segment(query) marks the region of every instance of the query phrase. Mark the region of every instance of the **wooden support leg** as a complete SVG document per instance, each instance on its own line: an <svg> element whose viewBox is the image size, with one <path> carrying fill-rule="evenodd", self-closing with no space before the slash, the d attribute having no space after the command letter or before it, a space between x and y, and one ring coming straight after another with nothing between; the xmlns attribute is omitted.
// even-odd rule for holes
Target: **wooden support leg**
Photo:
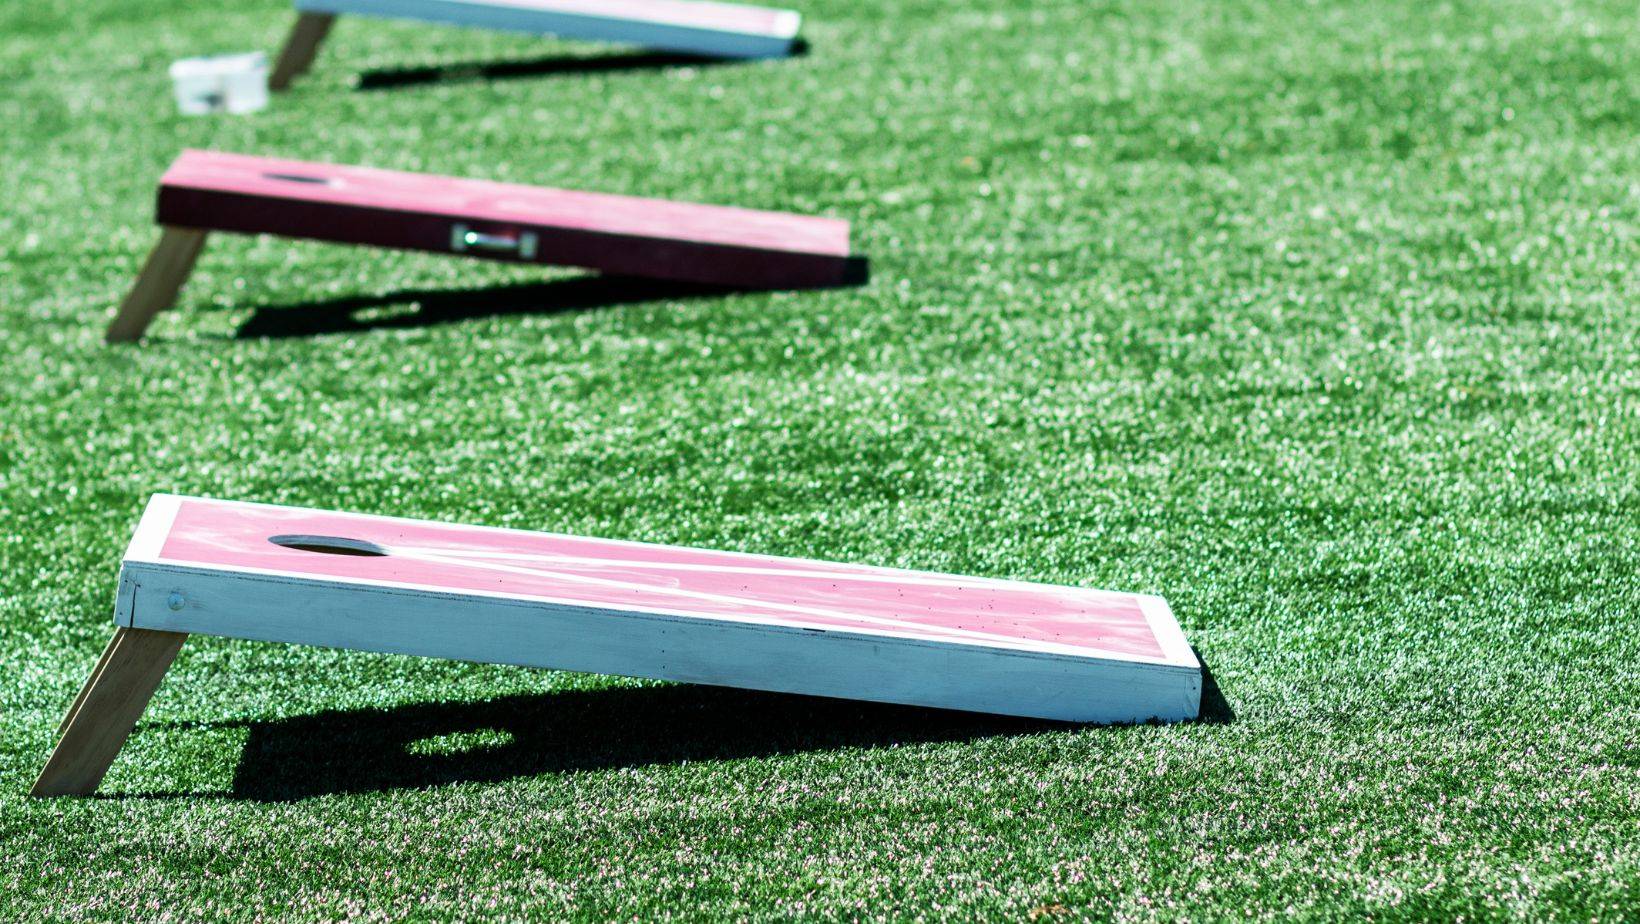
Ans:
<svg viewBox="0 0 1640 924"><path fill-rule="evenodd" d="M151 253L136 282L119 307L116 316L105 334L105 340L110 343L138 341L158 313L173 304L179 291L190 275L207 236L207 231L165 226L159 242Z"/></svg>
<svg viewBox="0 0 1640 924"><path fill-rule="evenodd" d="M36 797L90 794L96 790L186 638L187 634L120 627L64 721L61 737L29 794Z"/></svg>
<svg viewBox="0 0 1640 924"><path fill-rule="evenodd" d="M116 632L104 649L98 661L82 686L75 699L59 724L55 733L55 738L61 738L73 718L116 648L121 637L120 631Z"/></svg>
<svg viewBox="0 0 1640 924"><path fill-rule="evenodd" d="M335 15L327 13L301 12L288 37L268 81L270 91L281 92L289 87L294 78L308 71L322 43L328 34L335 20Z"/></svg>

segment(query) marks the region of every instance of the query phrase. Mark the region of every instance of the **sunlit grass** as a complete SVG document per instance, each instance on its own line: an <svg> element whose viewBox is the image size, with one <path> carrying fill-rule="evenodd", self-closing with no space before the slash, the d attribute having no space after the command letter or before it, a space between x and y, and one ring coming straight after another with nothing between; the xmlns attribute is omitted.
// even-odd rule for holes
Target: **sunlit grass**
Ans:
<svg viewBox="0 0 1640 924"><path fill-rule="evenodd" d="M0 918L21 919L653 918L1016 919L1051 913L1126 918L1621 918L1640 906L1640 273L1640 40L1631 3L805 2L810 54L790 61L575 71L356 90L363 74L619 52L482 32L344 19L309 79L253 117L176 117L164 68L182 55L276 47L292 15L276 1L49 0L0 6L0 855ZM106 640L119 557L147 494L159 490L1155 592L1168 596L1234 712L1228 723L1113 729L1048 727L524 670L193 638L95 800L26 801L57 721ZM140 347L108 349L100 333L151 244L155 179L186 145L848 217L874 278L861 289L707 296L494 264L267 239L213 238L181 303Z"/></svg>

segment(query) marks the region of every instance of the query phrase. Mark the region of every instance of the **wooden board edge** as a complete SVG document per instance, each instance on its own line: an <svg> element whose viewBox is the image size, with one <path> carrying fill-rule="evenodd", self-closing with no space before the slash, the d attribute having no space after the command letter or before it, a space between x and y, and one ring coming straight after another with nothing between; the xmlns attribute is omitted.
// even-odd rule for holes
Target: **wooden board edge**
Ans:
<svg viewBox="0 0 1640 924"><path fill-rule="evenodd" d="M117 627L134 627L135 619L134 615L136 595L139 588L139 582L136 575L126 566L122 565L120 572L113 620Z"/></svg>

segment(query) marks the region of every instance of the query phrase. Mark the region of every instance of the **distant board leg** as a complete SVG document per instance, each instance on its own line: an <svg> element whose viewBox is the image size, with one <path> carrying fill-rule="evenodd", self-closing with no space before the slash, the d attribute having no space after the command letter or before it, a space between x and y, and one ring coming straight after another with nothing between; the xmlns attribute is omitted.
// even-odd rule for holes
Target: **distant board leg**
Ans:
<svg viewBox="0 0 1640 924"><path fill-rule="evenodd" d="M270 91L279 92L286 90L294 79L308 71L317 54L319 47L327 36L335 20L335 15L327 13L301 12L290 33L269 78L268 84Z"/></svg>
<svg viewBox="0 0 1640 924"><path fill-rule="evenodd" d="M131 342L139 339L157 314L174 303L178 293L190 275L207 236L207 231L166 226L158 243L148 258L136 282L122 303L105 336L108 343Z"/></svg>
<svg viewBox="0 0 1640 924"><path fill-rule="evenodd" d="M187 634L120 627L64 721L62 735L29 795L40 797L92 794L97 788L184 642Z"/></svg>

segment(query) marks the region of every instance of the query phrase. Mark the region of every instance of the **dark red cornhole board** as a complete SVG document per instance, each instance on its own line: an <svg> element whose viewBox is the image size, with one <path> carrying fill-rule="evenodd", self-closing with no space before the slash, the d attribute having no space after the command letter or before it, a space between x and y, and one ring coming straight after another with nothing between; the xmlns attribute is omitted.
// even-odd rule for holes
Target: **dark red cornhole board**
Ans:
<svg viewBox="0 0 1640 924"><path fill-rule="evenodd" d="M170 231L143 273L165 278L140 280L109 333L109 340L137 339L153 315L168 305L188 273L206 231L262 233L351 244L446 253L494 260L574 266L615 274L745 288L801 288L835 286L861 281L865 262L850 255L848 222L838 219L216 152L189 150L180 155L161 180L156 220Z"/></svg>

